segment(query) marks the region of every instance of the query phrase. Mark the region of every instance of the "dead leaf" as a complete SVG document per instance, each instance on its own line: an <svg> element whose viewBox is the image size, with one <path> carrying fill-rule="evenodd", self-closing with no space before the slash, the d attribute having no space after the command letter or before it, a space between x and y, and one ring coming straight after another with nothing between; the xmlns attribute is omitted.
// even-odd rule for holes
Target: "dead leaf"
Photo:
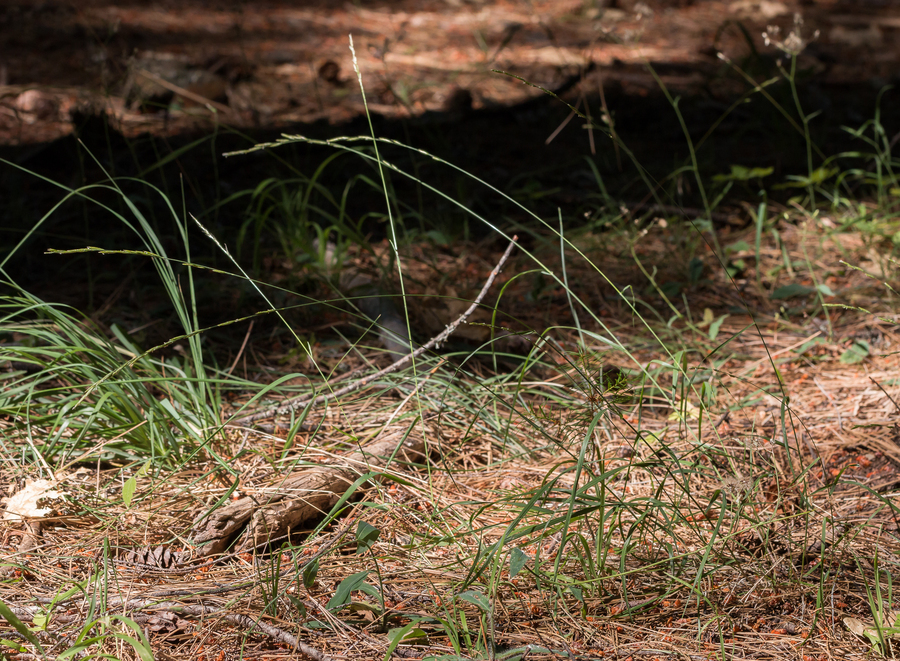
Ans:
<svg viewBox="0 0 900 661"><path fill-rule="evenodd" d="M26 518L44 518L54 514L53 508L45 506L55 500L63 500L64 494L57 490L58 482L49 480L26 480L25 487L17 493L8 499L3 517L4 520L22 520Z"/></svg>
<svg viewBox="0 0 900 661"><path fill-rule="evenodd" d="M867 630L866 624L857 618L849 617L844 617L843 622L851 632L861 637L867 638L866 632ZM869 629L870 632L874 633L874 629Z"/></svg>

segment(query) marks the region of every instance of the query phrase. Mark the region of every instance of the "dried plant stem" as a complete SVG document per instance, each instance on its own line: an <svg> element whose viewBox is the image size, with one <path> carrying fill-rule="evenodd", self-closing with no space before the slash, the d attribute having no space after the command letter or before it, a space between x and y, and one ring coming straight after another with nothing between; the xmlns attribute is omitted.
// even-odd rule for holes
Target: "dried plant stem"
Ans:
<svg viewBox="0 0 900 661"><path fill-rule="evenodd" d="M314 661L333 661L332 657L304 643L291 634L259 619L244 615L229 612L212 606L200 605L187 605L173 601L160 601L156 599L111 597L106 605L110 608L123 608L129 611L143 611L168 612L191 617L200 617L217 616L243 629L243 633L251 633L257 629L274 640L290 645L301 653ZM39 611L37 607L9 606L10 610L19 618L29 619ZM86 611L86 604L82 607Z"/></svg>
<svg viewBox="0 0 900 661"><path fill-rule="evenodd" d="M286 631L257 619L245 615L230 613L221 613L224 620L243 628L247 633L251 633L254 629L258 629L265 634L279 642L290 645L314 661L332 661L332 657L304 643ZM221 614L214 609L202 606L184 606L182 612L193 616Z"/></svg>
<svg viewBox="0 0 900 661"><path fill-rule="evenodd" d="M468 309L436 336L411 353L400 358L387 367L350 384L336 391L318 396L313 399L313 394L303 395L290 400L276 407L238 418L233 422L241 424L247 424L262 419L288 413L302 405L307 405L315 406L326 402L330 399L336 398L358 390L381 377L394 372L432 348L439 346L475 311L487 293L503 266L510 256L518 237L514 236L497 264L491 272L480 292Z"/></svg>

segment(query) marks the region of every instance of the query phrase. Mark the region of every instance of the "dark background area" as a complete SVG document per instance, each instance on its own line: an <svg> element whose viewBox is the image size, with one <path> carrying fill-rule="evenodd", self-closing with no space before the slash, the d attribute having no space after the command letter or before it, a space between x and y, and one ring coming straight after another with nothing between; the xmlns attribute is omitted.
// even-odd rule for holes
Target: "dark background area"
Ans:
<svg viewBox="0 0 900 661"><path fill-rule="evenodd" d="M109 303L127 275L132 303L152 315L166 303L151 293L156 278L144 257L45 254L48 249L137 249L141 243L114 213L133 217L106 177L114 177L174 255L184 250L172 215L194 214L258 276L286 249L282 228L297 220L327 228L329 215L314 213L347 193L341 232L377 242L386 232L385 202L372 164L348 153L328 162L335 148L300 144L225 158L221 155L290 133L317 139L370 134L347 43L352 32L376 134L428 152L486 181L554 224L560 208L567 228L593 223L599 230L622 204L637 210L652 199L637 167L603 130L589 131L564 103L495 70L506 71L554 92L614 133L630 149L666 204L690 210L701 206L692 174L683 171L690 153L678 115L659 87L661 80L681 111L705 179L740 166L774 168L767 185L806 172L805 141L781 111L799 119L790 87L783 79L752 95L752 83L778 78L790 61L761 37L774 24L786 35L801 12L803 36L817 35L797 58L797 82L803 109L821 112L811 123L814 142L824 156L864 147L842 127L858 128L875 116L878 95L894 82L900 60L900 4L891 2L581 2L437 2L409 0L356 4L265 2L110 3L96 2L9 2L0 7L0 158L0 254L11 251L71 189L99 183L57 207L6 263L7 274L28 290L91 312ZM492 231L419 183L391 175L398 215L410 238L429 233L439 251L489 237ZM456 171L414 151L383 145L381 156L503 228L532 222L519 207ZM716 223L740 225L750 220L741 202L758 203L759 181L735 185L723 201ZM285 182L278 195L316 183L306 211L252 197L252 191L269 178ZM219 267L228 266L221 253L189 223L195 259ZM900 128L895 89L883 95L880 118L890 141ZM772 190L783 202L798 189ZM209 287L210 298L222 297L220 288ZM721 51L743 74L717 56Z"/></svg>

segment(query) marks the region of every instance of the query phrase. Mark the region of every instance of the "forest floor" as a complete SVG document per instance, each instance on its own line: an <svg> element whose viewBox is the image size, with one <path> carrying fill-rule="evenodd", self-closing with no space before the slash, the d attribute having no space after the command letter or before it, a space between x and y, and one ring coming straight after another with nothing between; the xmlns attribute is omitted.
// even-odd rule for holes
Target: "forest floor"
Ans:
<svg viewBox="0 0 900 661"><path fill-rule="evenodd" d="M608 235L579 234L567 256L570 291L595 313L576 331L567 289L521 273L538 259L550 273L560 268L552 246L534 247L505 264L488 300L502 287L499 326L484 309L461 328L470 343L490 339L490 328L533 329L496 353L448 347L392 377L384 376L322 407L243 424L240 415L268 410L306 388L313 363L337 389L391 362L381 351L350 350L331 341L312 341L310 357L256 334L225 362L246 383L296 375L245 409L247 395L228 396L220 414L225 426L175 471L155 469L155 462L84 461L116 443L102 440L52 472L66 503L26 527L7 521L3 544L10 566L1 599L52 650L97 648L122 659L140 656L141 644L157 658L227 659L348 658L825 659L870 658L877 646L888 652L896 629L892 580L900 555L896 494L900 479L897 314L885 296L883 239L832 218L785 214L752 257L753 228L726 237L735 258L754 264L730 280L701 241L693 247L706 268L694 283L670 255L683 253L683 237L656 221L611 243ZM431 247L411 247L404 255L414 327L425 337L473 299L500 253L483 249L435 254ZM22 486L15 447L25 417L5 417L4 475L12 491ZM280 538L261 519L311 505L315 511ZM28 437L59 438L60 430L34 412ZM102 613L127 613L136 629L120 631ZM690 306L664 304L674 282L686 292ZM233 544L225 555L210 554L197 544L204 539ZM602 259L604 273L624 292L617 296L589 264ZM177 399L177 382L162 378L156 386ZM659 264L651 285L637 264ZM66 390L66 379L45 384Z"/></svg>
<svg viewBox="0 0 900 661"><path fill-rule="evenodd" d="M900 26L889 3L756 1L698 2L470 2L414 0L335 6L328 2L115 3L9 2L0 8L0 268L6 277L0 329L0 475L8 516L0 523L2 651L10 659L106 654L115 659L541 659L841 659L891 655L900 627L892 581L900 561L900 443L893 145L898 104L886 103L875 125L875 97L896 71ZM520 236L483 303L445 343L390 373L391 362L317 260L312 237L326 228L348 252L348 271L379 275L387 291L404 291L413 340L424 344L458 318L481 291L513 232ZM788 178L808 173L802 128L780 116L794 101L784 80L734 107L749 83L716 54L744 66L752 87L785 72L761 32L794 29L797 10L812 41L798 57L802 102L824 154L842 152L849 126L883 129L863 164L831 159L815 186ZM390 178L388 212L375 169L333 162L324 145L304 143L223 159L221 155L291 131L323 139L370 132L348 46L351 33L377 135L417 147L382 144L382 159L415 176ZM486 195L457 170L444 178L420 146L498 186ZM495 69L552 90L596 119L594 131L541 91ZM731 190L705 224L699 199L703 176L710 191ZM774 168L769 175L715 179L736 165ZM396 220L405 231L393 254L388 224ZM270 411L293 397L307 398L282 415ZM628 169L627 144L645 176Z"/></svg>

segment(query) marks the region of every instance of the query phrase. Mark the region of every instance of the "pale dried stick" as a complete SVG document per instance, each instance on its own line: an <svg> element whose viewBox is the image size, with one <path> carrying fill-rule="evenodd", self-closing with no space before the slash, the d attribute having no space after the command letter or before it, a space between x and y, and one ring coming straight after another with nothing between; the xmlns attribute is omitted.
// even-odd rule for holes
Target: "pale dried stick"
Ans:
<svg viewBox="0 0 900 661"><path fill-rule="evenodd" d="M513 236L512 240L495 267L491 272L485 284L469 308L439 334L411 353L400 358L387 367L331 393L321 395L313 399L312 393L289 400L277 407L237 418L234 423L249 423L265 418L287 413L303 405L314 406L355 391L384 376L398 370L409 362L418 357L430 349L441 345L477 308L485 296L511 254L517 240L517 236Z"/></svg>

